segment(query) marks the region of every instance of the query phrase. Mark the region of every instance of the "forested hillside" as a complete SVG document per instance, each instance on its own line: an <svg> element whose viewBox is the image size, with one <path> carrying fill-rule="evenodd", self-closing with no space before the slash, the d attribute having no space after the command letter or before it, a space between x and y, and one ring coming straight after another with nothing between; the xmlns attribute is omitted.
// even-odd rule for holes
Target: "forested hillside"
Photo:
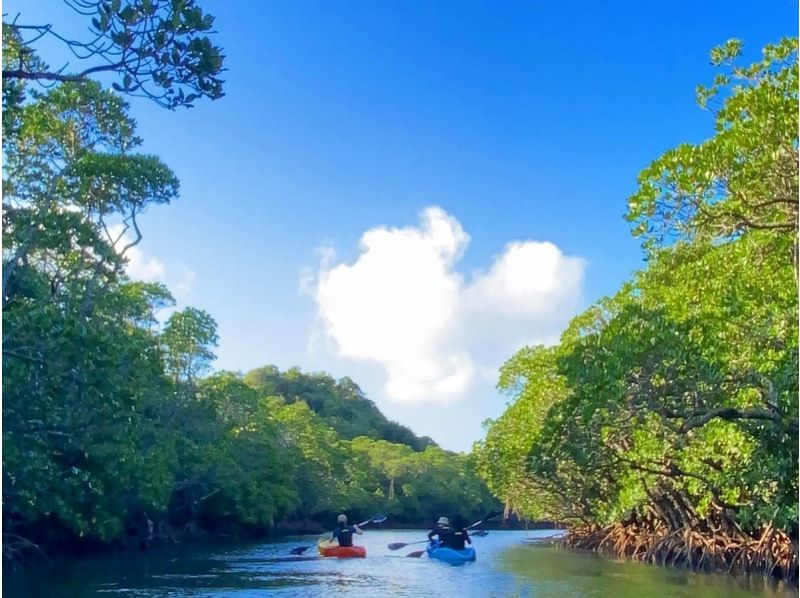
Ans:
<svg viewBox="0 0 800 598"><path fill-rule="evenodd" d="M644 243L648 264L613 296L605 298L574 319L555 347L524 347L501 369L500 388L512 398L508 410L488 426L488 435L475 451L484 480L509 507L533 518L555 518L576 524L567 544L661 563L762 573L796 582L798 521L798 73L796 38L765 47L761 61L741 65L741 42L734 40L712 52L712 62L721 69L710 88L698 87L699 102L714 115L715 135L703 143L680 145L649 165L639 176L639 190L629 199L627 217Z"/></svg>
<svg viewBox="0 0 800 598"><path fill-rule="evenodd" d="M125 270L128 253L145 235L136 218L147 209L161 209L179 197L179 179L158 157L140 152L141 141L124 95L142 95L171 109L222 96L222 53L211 40L213 20L190 0L98 3L99 16L90 25L97 34L95 53L116 57L100 69L114 78L111 89L89 78L92 69L70 73L52 70L21 37L32 30L3 23L3 545L5 558L113 545L137 548L203 534L323 529L343 510L358 519L382 510L393 522L427 524L443 513L477 520L495 503L467 456L447 452L383 416L352 380L266 367L244 376L228 372L210 373L218 338L214 318L192 306L164 315L175 303L166 286L129 279Z"/></svg>
<svg viewBox="0 0 800 598"><path fill-rule="evenodd" d="M416 451L421 451L436 444L428 437L418 437L409 429L395 422L388 420L351 379L347 378L336 380L324 373L303 373L296 367L282 373L274 366L266 366L248 372L244 378L245 383L266 395L281 395L287 403L302 400L344 439L352 439L358 436L365 436L373 439L408 445Z"/></svg>

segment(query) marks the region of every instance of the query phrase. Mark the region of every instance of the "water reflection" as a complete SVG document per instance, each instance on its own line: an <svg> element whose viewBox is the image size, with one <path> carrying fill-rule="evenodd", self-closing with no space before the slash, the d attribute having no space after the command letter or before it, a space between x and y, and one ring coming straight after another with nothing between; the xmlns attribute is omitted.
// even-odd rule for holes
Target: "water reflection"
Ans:
<svg viewBox="0 0 800 598"><path fill-rule="evenodd" d="M549 546L525 544L526 537L545 536L552 532L491 532L486 538L475 538L478 560L458 568L425 558L406 558L418 545L395 552L386 549L389 542L411 542L426 537L422 531L373 531L362 537L369 554L366 559L325 559L314 554L292 555L290 549L309 542L309 538L290 539L282 542L181 547L151 553L57 562L49 566L17 572L4 571L3 595L25 597L90 596L151 597L208 597L233 596L237 598L266 595L289 596L313 596L343 592L366 597L457 596L495 597L613 596L624 598L703 596L732 598L757 595L797 595L764 589L760 581L701 574L606 559L593 555L572 553Z"/></svg>
<svg viewBox="0 0 800 598"><path fill-rule="evenodd" d="M499 554L497 560L502 570L511 573L515 578L514 595L543 597L572 595L579 596L615 596L621 598L642 598L648 596L663 598L695 596L729 598L740 596L767 595L777 596L794 594L769 585L761 578L748 578L706 574L612 559L594 554L577 553L546 546L524 545L511 547Z"/></svg>

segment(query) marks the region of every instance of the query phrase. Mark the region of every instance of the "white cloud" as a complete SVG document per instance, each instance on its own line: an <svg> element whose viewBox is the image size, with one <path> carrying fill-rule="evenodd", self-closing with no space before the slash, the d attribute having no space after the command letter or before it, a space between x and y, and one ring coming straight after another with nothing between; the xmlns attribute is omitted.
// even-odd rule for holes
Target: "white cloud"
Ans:
<svg viewBox="0 0 800 598"><path fill-rule="evenodd" d="M479 310L488 305L502 305L503 311L514 316L546 316L561 309L563 301L570 301L580 289L585 262L579 258L564 256L559 248L548 242L527 241L523 242L515 241L507 245L504 252L494 263L489 271L476 277L466 292L470 302Z"/></svg>
<svg viewBox="0 0 800 598"><path fill-rule="evenodd" d="M486 271L476 273L469 281L454 269L471 239L456 219L437 206L423 210L419 227L370 229L361 236L361 252L354 264L336 263L332 253L326 253L316 278L311 279L305 271L300 287L310 291L315 300L321 329L315 333L329 340L333 353L344 358L381 365L385 373L385 394L393 400L453 402L466 396L477 379L496 374L498 364L524 343L553 342L576 308L581 293L585 261L565 255L553 244L533 241L511 242Z"/></svg>
<svg viewBox="0 0 800 598"><path fill-rule="evenodd" d="M164 283L179 302L185 301L190 292L195 273L183 264L177 263L167 264L159 258L147 255L140 245L128 246L133 239L129 232L125 230L121 224L117 224L108 227L108 233L110 240L118 252L125 251L124 255L127 261L125 268L127 275L132 279L147 282L159 282Z"/></svg>
<svg viewBox="0 0 800 598"><path fill-rule="evenodd" d="M125 253L128 260L126 268L127 274L133 279L150 282L163 280L165 275L166 269L164 263L157 258L147 256L137 247L132 247Z"/></svg>

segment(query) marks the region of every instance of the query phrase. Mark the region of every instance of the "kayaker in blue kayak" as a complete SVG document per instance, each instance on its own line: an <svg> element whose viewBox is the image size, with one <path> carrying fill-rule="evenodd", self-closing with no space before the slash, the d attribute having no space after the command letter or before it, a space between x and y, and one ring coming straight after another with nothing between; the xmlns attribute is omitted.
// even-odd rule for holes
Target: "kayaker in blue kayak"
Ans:
<svg viewBox="0 0 800 598"><path fill-rule="evenodd" d="M344 514L340 514L337 518L337 526L332 533L331 539L336 539L340 547L349 547L353 546L353 534L355 533L361 535L364 533L358 525L348 526L347 523L347 516Z"/></svg>
<svg viewBox="0 0 800 598"><path fill-rule="evenodd" d="M449 517L441 516L437 521L432 530L428 534L428 538L431 543L438 541L442 545L444 537L451 535L452 531L449 524Z"/></svg>
<svg viewBox="0 0 800 598"><path fill-rule="evenodd" d="M437 541L439 546L459 551L464 550L466 543L472 544L468 533L464 527L462 518L458 517L454 518L454 527L451 527L448 517L442 516L438 520L435 526L428 534L428 538L432 543Z"/></svg>

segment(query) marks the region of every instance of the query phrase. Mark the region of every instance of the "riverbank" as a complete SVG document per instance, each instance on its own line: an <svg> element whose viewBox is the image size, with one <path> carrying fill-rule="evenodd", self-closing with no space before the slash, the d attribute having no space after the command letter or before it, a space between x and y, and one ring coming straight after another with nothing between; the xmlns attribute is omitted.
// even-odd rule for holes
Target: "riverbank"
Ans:
<svg viewBox="0 0 800 598"><path fill-rule="evenodd" d="M757 535L748 534L733 526L708 533L687 529L672 531L659 524L651 526L637 522L628 522L601 526L591 525L572 528L560 542L566 548L579 551L589 551L662 566L709 572L723 572L738 576L750 576L759 575L772 582L794 588L798 587L798 538L791 539L785 532L775 529L770 525L764 528Z"/></svg>
<svg viewBox="0 0 800 598"><path fill-rule="evenodd" d="M322 534L326 527L314 520L306 519L289 522L279 522L275 527L261 526L247 526L237 522L229 522L209 528L190 522L180 526L172 525L164 521L152 522L148 519L144 525L127 528L124 533L109 541L104 541L92 536L78 537L63 525L56 524L32 527L24 531L24 535L3 533L3 564L15 567L66 557L91 558L100 555L145 553L152 550L182 544L199 545L223 541L277 541L290 536Z"/></svg>
<svg viewBox="0 0 800 598"><path fill-rule="evenodd" d="M127 554L143 552L178 544L200 544L218 541L279 541L288 537L304 535L320 535L332 529L333 519L329 527L314 519L307 519L279 522L274 526L247 526L237 522L220 522L213 526L202 526L194 521L178 526L162 521L152 522L145 518L140 525L128 527L124 534L110 541L102 541L91 536L78 537L62 525L51 522L46 526L32 527L24 531L24 535L3 534L3 562L14 567L66 556L75 557L92 557L103 554ZM546 521L522 522L516 520L503 523L489 520L481 529L513 531L553 529L555 524ZM385 531L397 530L401 531L427 529L431 526L431 521L403 522L390 521L379 528Z"/></svg>

